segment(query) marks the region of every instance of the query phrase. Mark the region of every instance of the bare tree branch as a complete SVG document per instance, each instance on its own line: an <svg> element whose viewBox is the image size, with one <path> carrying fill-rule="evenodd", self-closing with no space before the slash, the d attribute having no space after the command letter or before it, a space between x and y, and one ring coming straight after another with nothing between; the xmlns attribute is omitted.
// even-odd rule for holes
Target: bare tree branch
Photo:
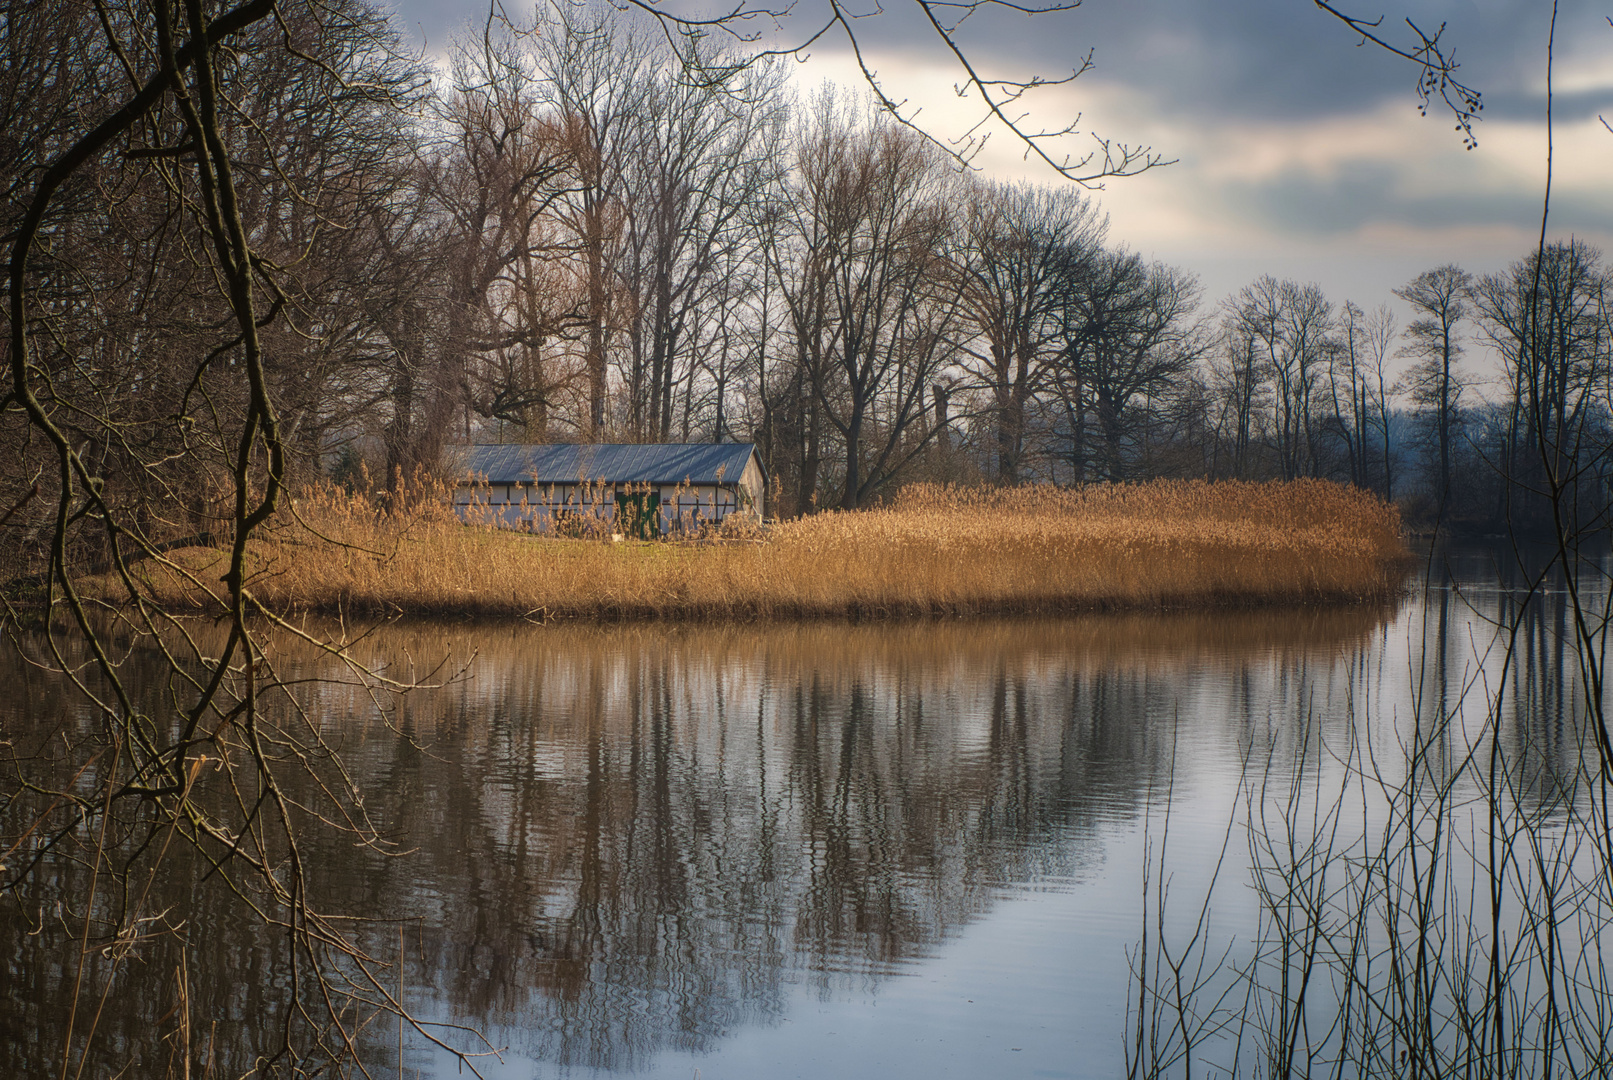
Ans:
<svg viewBox="0 0 1613 1080"><path fill-rule="evenodd" d="M1313 0L1317 7L1342 22L1361 37L1360 45L1370 42L1394 55L1411 62L1420 68L1417 87L1420 112L1425 116L1429 105L1437 96L1456 119L1456 130L1462 134L1464 146L1470 150L1478 146L1472 125L1479 119L1482 106L1481 93L1455 78L1459 67L1453 49L1447 50L1440 42L1447 25L1443 23L1430 35L1408 17L1405 21L1416 40L1403 45L1392 42L1382 31L1383 15L1371 20L1344 13L1327 0Z"/></svg>

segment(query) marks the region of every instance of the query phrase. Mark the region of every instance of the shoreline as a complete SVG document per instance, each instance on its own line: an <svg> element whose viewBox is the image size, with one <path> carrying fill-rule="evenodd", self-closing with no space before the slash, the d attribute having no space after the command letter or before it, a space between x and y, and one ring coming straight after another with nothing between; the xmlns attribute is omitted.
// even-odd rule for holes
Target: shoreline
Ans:
<svg viewBox="0 0 1613 1080"><path fill-rule="evenodd" d="M483 600L408 604L358 600L256 604L252 617L293 621L303 618L336 619L375 619L384 623L403 622L506 625L577 626L741 626L843 623L850 625L908 625L935 622L1008 619L1052 619L1106 616L1335 612L1393 604L1405 599L1417 556L1410 552L1397 560L1397 579L1390 588L1361 593L1165 595L1151 598L1077 595L1047 598L1031 603L1021 601L885 604L870 602L834 606L732 606L719 609L695 606L602 604L548 607L523 611ZM222 598L211 603L190 599L166 610L176 618L213 618L223 606ZM10 605L19 613L43 617L49 608L43 602L13 597ZM119 613L135 610L131 601L116 602L106 595L90 595L85 600Z"/></svg>
<svg viewBox="0 0 1613 1080"><path fill-rule="evenodd" d="M1099 615L1168 615L1221 613L1331 611L1392 604L1406 597L1412 566L1407 565L1393 588L1368 594L1190 595L1138 598L1074 596L1049 598L1032 604L1019 601L917 604L854 603L838 607L778 607L733 606L718 610L690 605L597 605L518 611L476 600L459 606L452 603L404 606L389 603L297 604L271 610L277 618L292 619L303 616L330 618L360 617L402 621L517 623L544 625L758 625L842 622L853 625L999 619L1081 617ZM176 614L205 615L202 607Z"/></svg>
<svg viewBox="0 0 1613 1080"><path fill-rule="evenodd" d="M526 612L450 606L403 608L352 605L335 607L301 606L249 613L248 622L269 630L281 623L305 632L321 624L337 624L352 630L357 624L366 633L379 628L506 631L521 629L553 631L647 631L674 634L686 631L807 631L815 628L880 629L894 632L932 627L1047 623L1076 625L1096 619L1122 626L1127 620L1159 620L1163 626L1178 620L1260 617L1275 619L1391 616L1396 606L1411 596L1409 581L1416 567L1408 564L1396 587L1378 595L1296 598L1290 596L1165 598L1154 601L1079 601L1060 606L1008 606L923 610L880 609L747 612L668 611L663 609ZM53 619L67 617L40 603L12 601L18 629L36 631ZM218 609L196 606L166 612L173 620L216 622ZM92 604L103 616L121 618L136 608L131 604L114 605L99 597Z"/></svg>

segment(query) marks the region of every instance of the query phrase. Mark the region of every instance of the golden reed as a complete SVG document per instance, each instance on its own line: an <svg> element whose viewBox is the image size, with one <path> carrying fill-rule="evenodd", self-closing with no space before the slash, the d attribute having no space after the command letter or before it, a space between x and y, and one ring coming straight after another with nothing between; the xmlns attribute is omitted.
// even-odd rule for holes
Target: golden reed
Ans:
<svg viewBox="0 0 1613 1080"><path fill-rule="evenodd" d="M1402 588L1408 563L1397 509L1370 493L1325 481L1283 483L1171 481L1064 489L1038 485L1005 489L910 485L881 509L819 514L746 535L720 534L695 541L643 543L545 537L461 522L448 507L444 489L419 484L382 512L370 498L326 486L307 491L252 550L251 595L270 611L587 619L725 619L912 616L1338 603L1387 600ZM221 553L195 548L138 566L145 584L162 603L205 610L214 606Z"/></svg>

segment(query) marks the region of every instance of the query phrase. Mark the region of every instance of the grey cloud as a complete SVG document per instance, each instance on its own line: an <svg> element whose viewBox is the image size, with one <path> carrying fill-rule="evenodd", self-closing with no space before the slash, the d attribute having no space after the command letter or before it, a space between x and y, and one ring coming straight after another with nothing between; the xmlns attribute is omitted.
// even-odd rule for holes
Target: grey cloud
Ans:
<svg viewBox="0 0 1613 1080"><path fill-rule="evenodd" d="M1357 47L1359 38L1308 0L1238 0L1234 3L1205 3L1200 0L1150 0L1146 4L1115 0L1089 0L1069 21L1094 48L1101 75L1149 94L1158 108L1211 120L1234 116L1262 118L1322 117L1356 112L1399 97L1414 105L1418 68L1373 46ZM1487 114L1499 106L1507 114L1520 106L1538 108L1539 102L1521 91L1538 82L1544 61L1548 10L1541 4L1374 0L1341 0L1342 9L1383 18L1383 35L1399 43L1415 40L1403 20L1409 16L1428 33L1445 26L1442 42L1461 64L1459 77L1485 94ZM1613 54L1613 31L1606 22L1604 6L1589 0L1568 0L1559 15L1559 43L1583 43ZM1028 37L1018 44L1038 60L1049 54L1048 46Z"/></svg>
<svg viewBox="0 0 1613 1080"><path fill-rule="evenodd" d="M394 23L405 39L415 44L425 43L434 49L446 44L451 35L468 25L471 19L485 18L488 7L458 0L401 0L385 6L391 11Z"/></svg>
<svg viewBox="0 0 1613 1080"><path fill-rule="evenodd" d="M1564 92L1559 90L1553 93L1552 109L1554 120L1559 123L1588 120L1604 115L1613 121L1613 95L1605 91L1586 91ZM1541 93L1512 91L1485 94L1483 115L1493 120L1528 121L1543 122L1545 100ZM1613 40L1613 30L1608 35Z"/></svg>
<svg viewBox="0 0 1613 1080"><path fill-rule="evenodd" d="M983 8L964 24L959 37L973 56L997 73L1061 75L1092 49L1097 67L1092 77L1119 83L1147 95L1157 109L1193 119L1324 117L1352 113L1398 97L1413 107L1417 68L1373 46L1360 47L1351 31L1307 0L1086 0L1077 10L1029 18L1001 8ZM1444 24L1443 41L1461 63L1461 77L1485 94L1487 114L1508 117L1538 114L1540 101L1525 89L1537 84L1543 64L1549 8L1507 0L1339 0L1344 11L1383 19L1383 34L1400 43L1413 40L1406 17L1430 33ZM856 22L859 38L878 66L880 55L896 50L940 58L934 34L909 0L886 0L883 14ZM411 36L423 31L434 47L444 44L454 31L484 19L488 7L480 0L398 0L395 9L400 26ZM1613 55L1613 35L1601 0L1563 0L1557 38L1565 51L1579 48ZM805 32L827 12L820 0L801 0L780 41ZM525 10L529 1L505 4L513 15ZM1586 101L1582 109L1605 112L1609 105ZM818 51L839 47L827 38ZM684 0L681 10L696 11L696 5Z"/></svg>
<svg viewBox="0 0 1613 1080"><path fill-rule="evenodd" d="M1356 232L1369 226L1433 229L1481 224L1513 224L1523 228L1538 227L1540 192L1524 187L1505 192L1425 194L1408 195L1397 192L1396 170L1390 163L1361 161L1347 164L1326 178L1297 170L1261 181L1232 181L1224 183L1212 197L1229 215L1297 237L1335 237ZM1613 234L1613 204L1576 192L1564 192L1553 199L1553 233Z"/></svg>
<svg viewBox="0 0 1613 1080"><path fill-rule="evenodd" d="M1088 0L1076 11L1032 18L984 11L966 24L962 37L972 54L999 72L1063 74L1091 48L1096 66L1092 77L1118 83L1145 95L1157 110L1211 124L1238 117L1261 119L1321 118L1358 112L1395 99L1414 107L1419 68L1372 45L1358 46L1359 37L1308 0ZM1550 9L1540 4L1485 0L1340 0L1343 10L1383 19L1382 34L1403 45L1416 39L1404 20L1408 17L1429 34L1444 26L1441 42L1460 64L1459 77L1485 95L1485 113L1509 117L1539 114L1541 99L1529 89L1540 84ZM1559 48L1613 56L1613 31L1599 0L1564 0L1557 23ZM868 43L878 48L931 49L930 34L898 0L892 0L885 15L860 25Z"/></svg>

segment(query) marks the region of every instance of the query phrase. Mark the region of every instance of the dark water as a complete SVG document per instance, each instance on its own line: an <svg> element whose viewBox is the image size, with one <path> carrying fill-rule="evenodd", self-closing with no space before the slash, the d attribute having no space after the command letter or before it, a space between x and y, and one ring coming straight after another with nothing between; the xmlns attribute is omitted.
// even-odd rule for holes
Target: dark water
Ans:
<svg viewBox="0 0 1613 1080"><path fill-rule="evenodd" d="M1364 732L1386 747L1427 708L1450 709L1512 665L1510 709L1530 731L1529 782L1543 789L1577 760L1575 666L1562 647L1562 605L1536 603L1509 658L1496 649L1496 625L1517 622L1491 563L1470 555L1392 608L880 625L597 628L409 625L378 628L353 651L373 671L446 684L401 695L364 689L319 655L286 645L279 667L309 725L337 745L392 855L307 824L308 890L319 903L376 919L362 936L403 996L449 1045L476 1046L455 1024L480 1030L500 1054L476 1060L487 1076L827 1077L1122 1076L1132 965L1143 930L1145 868L1165 862L1179 896L1205 888L1235 817L1251 759L1293 763L1326 733ZM176 853L150 885L151 932L118 957L86 1074L179 1075L186 1044L198 1076L212 1055L215 1075L239 1074L285 1020L282 991L294 976L285 942L244 920L200 862ZM0 1073L56 1073L76 979L75 898L85 895L87 868L65 857L10 897L0 917L7 988L0 1009ZM5 735L24 763L50 759L54 729L92 721L55 676L4 653ZM457 1075L454 1057L411 1030L402 1036L406 1075ZM357 1035L388 1076L398 1069L395 1020ZM1231 902L1218 911L1217 933L1252 933L1254 916ZM154 665L149 643L128 639L126 669L137 684ZM94 951L83 994L98 995L110 956ZM145 681L157 716L165 685Z"/></svg>

